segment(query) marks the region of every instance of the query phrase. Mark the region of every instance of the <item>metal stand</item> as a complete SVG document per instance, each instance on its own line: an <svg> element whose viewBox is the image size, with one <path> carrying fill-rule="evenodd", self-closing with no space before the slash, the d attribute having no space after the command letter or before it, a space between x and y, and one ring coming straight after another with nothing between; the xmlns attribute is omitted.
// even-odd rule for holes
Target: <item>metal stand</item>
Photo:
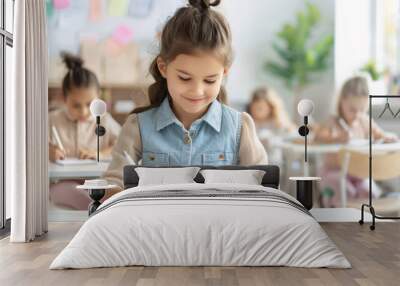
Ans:
<svg viewBox="0 0 400 286"><path fill-rule="evenodd" d="M100 124L100 116L97 116L96 119L96 126L95 133L97 136L97 162L99 162L99 150L100 148L99 137L103 136L106 132L106 129L102 126Z"/></svg>
<svg viewBox="0 0 400 286"><path fill-rule="evenodd" d="M365 207L369 208L370 212L372 216L372 225L370 225L370 230L375 230L375 218L384 220L387 219L396 220L400 219L400 217L391 217L376 215L375 210L373 206L372 195L372 99L375 98L400 98L400 96L398 95L369 95L369 203L367 204L362 204L361 209L361 220L360 218L359 223L361 226L364 222L364 209Z"/></svg>

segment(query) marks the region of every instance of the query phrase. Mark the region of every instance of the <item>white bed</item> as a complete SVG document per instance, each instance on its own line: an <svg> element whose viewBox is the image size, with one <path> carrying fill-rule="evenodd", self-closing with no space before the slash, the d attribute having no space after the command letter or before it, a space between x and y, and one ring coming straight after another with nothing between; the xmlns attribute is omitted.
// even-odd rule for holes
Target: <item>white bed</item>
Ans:
<svg viewBox="0 0 400 286"><path fill-rule="evenodd" d="M231 184L203 184L194 183L158 186L143 186L128 189L110 198L100 206L97 212L88 219L72 240L51 264L50 269L108 267L135 265L156 266L275 266L349 268L350 264L342 253L330 239L314 218L293 198L281 191L263 186Z"/></svg>

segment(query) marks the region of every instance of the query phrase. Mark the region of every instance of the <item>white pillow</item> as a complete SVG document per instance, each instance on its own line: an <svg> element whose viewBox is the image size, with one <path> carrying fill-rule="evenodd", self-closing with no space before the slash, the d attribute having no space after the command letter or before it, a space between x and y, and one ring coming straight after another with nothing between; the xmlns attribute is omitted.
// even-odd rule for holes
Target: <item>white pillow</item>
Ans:
<svg viewBox="0 0 400 286"><path fill-rule="evenodd" d="M194 179L198 173L200 169L199 167L193 167L171 168L154 168L138 167L134 169L138 175L139 179L138 186L153 185L176 184L191 183L195 183Z"/></svg>
<svg viewBox="0 0 400 286"><path fill-rule="evenodd" d="M262 179L266 172L261 170L223 170L207 169L205 170L201 170L200 172L204 178L206 183L231 183L244 184L257 185L261 185Z"/></svg>

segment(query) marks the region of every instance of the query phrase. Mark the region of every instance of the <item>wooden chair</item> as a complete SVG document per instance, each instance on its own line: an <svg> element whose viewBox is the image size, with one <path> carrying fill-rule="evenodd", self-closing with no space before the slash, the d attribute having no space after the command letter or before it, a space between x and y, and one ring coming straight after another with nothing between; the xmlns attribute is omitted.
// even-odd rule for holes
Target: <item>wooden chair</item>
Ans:
<svg viewBox="0 0 400 286"><path fill-rule="evenodd" d="M342 166L341 173L341 201L342 207L352 207L359 208L362 202L358 201L350 203L347 202L346 175L350 175L355 177L364 179L369 178L369 156L368 152L363 152L343 149L339 153ZM393 152L373 152L372 162L372 178L378 181L392 179L400 176L400 150ZM398 214L400 211L400 199L392 198L378 198L374 200L374 207L376 212L383 213Z"/></svg>

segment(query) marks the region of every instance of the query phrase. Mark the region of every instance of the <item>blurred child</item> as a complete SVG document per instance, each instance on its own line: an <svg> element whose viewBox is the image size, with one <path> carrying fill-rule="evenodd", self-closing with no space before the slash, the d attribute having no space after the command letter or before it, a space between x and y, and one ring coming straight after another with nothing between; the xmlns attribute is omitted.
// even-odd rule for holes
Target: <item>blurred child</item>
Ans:
<svg viewBox="0 0 400 286"><path fill-rule="evenodd" d="M321 125L318 129L314 140L321 143L347 143L351 140L356 139L369 139L369 119L367 114L369 94L367 82L365 78L357 76L349 79L344 84L338 98L337 107L337 115L331 117L326 123ZM335 207L339 205L340 199L340 172L341 166L337 155L328 155L323 169L321 172L322 182L321 180L322 202L325 207ZM347 176L346 188L349 199L368 197L368 180L361 179L350 176ZM387 134L373 122L372 125L372 136L373 140L381 140L385 142L392 142L398 140L395 136ZM374 196L379 196L380 192L378 187L374 185L373 190Z"/></svg>
<svg viewBox="0 0 400 286"><path fill-rule="evenodd" d="M49 148L49 157L51 161L62 160L68 157L72 157L82 159L95 159L97 151L97 138L95 132L96 122L90 112L90 103L99 96L100 88L98 80L95 74L91 71L83 67L83 62L80 58L64 53L62 56L68 70L63 80L62 85L65 107L58 110L54 111L49 114L49 133L50 137ZM51 185L50 190L50 198L56 205L61 205L75 209L86 209L91 200L85 191L74 188L82 182L78 181L63 181ZM105 135L100 138L100 153L102 157L110 155L113 146L116 140L120 130L120 125L108 114L104 114L101 119L101 123L106 129ZM59 136L63 148L59 146L53 132L54 126Z"/></svg>
<svg viewBox="0 0 400 286"><path fill-rule="evenodd" d="M269 157L269 161L274 164L283 164L283 156L281 148L276 148L276 145L282 140L281 136L289 133L295 130L295 125L290 120L282 101L273 89L265 87L260 87L253 91L251 100L247 107L247 111L254 120L256 127L258 136L267 151Z"/></svg>
<svg viewBox="0 0 400 286"><path fill-rule="evenodd" d="M282 101L276 93L272 89L265 87L260 87L253 91L251 100L247 108L247 112L251 115L254 120L257 129L268 129L283 132L290 132L295 129L295 125L291 122L287 113L285 109Z"/></svg>

